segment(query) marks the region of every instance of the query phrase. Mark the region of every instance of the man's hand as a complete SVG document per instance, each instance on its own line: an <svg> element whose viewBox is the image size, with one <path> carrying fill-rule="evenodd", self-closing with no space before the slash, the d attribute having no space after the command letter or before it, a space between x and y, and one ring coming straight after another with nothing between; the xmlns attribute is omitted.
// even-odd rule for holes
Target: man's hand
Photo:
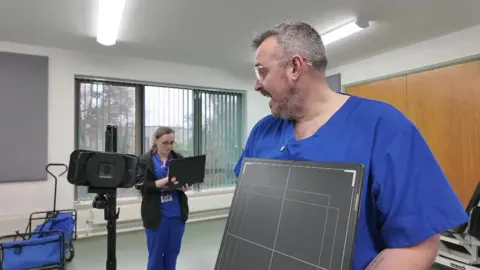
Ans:
<svg viewBox="0 0 480 270"><path fill-rule="evenodd" d="M432 237L418 244L418 245L406 248L388 249L381 252L368 266L365 270L381 270L385 269L392 270L402 270L406 269L413 270L428 270L435 260L438 251L440 240L439 234Z"/></svg>

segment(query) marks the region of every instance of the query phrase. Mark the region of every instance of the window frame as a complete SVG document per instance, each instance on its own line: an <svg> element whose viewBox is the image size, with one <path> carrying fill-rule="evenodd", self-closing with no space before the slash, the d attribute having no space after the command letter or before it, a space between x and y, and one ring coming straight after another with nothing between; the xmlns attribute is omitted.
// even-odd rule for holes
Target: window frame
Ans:
<svg viewBox="0 0 480 270"><path fill-rule="evenodd" d="M75 134L75 138L74 149L79 149L79 142L80 120L80 99L81 89L80 87L82 83L89 83L93 84L97 83L110 85L114 86L133 87L135 88L135 129L136 135L135 150L135 154L138 155L141 153L141 143L141 136L143 136L143 130L142 128L144 120L143 119L144 113L142 101L144 100L143 95L143 86L139 84L127 83L120 82L107 80L100 80L77 78L76 76L75 81L75 128L74 130Z"/></svg>
<svg viewBox="0 0 480 270"><path fill-rule="evenodd" d="M75 77L75 86L74 93L75 106L74 133L74 149L77 150L80 148L80 139L79 135L80 127L80 112L81 84L102 84L114 86L131 87L135 88L135 134L136 138L135 145L135 154L140 156L141 152L143 143L141 139L144 133L142 128L144 120L144 115L143 104L142 104L144 100L143 95L143 86L140 84L124 82L113 80L95 79L91 78ZM88 200L79 200L78 195L78 187L74 187L74 202L84 202Z"/></svg>
<svg viewBox="0 0 480 270"><path fill-rule="evenodd" d="M194 154L196 155L202 152L202 116L201 111L202 97L202 93L211 94L235 94L238 98L238 102L236 115L239 128L237 132L239 147L243 148L246 135L246 90L227 89L212 87L202 87L189 85L171 84L148 82L96 77L86 76L75 76L74 79L75 96L74 100L75 104L74 135L74 149L79 149L80 143L79 139L80 123L80 105L81 83L99 83L117 86L122 86L135 87L135 134L136 138L135 145L135 154L139 155L143 154L143 150L145 146L145 98L145 87L152 87L175 88L182 90L192 90L193 94L193 107L194 123L193 127L194 145ZM87 200L78 200L78 189L74 188L74 202L84 202ZM196 186L193 191L201 191L200 187Z"/></svg>

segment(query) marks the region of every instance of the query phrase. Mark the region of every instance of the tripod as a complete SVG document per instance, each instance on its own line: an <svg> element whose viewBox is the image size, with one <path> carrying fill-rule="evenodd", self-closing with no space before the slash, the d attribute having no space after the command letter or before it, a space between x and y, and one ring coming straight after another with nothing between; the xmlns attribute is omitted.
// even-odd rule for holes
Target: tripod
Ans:
<svg viewBox="0 0 480 270"><path fill-rule="evenodd" d="M104 217L107 222L107 253L106 270L116 270L116 222L119 216L120 209L116 210L117 206L117 189L105 189L88 187L88 193L96 193L97 195L93 201L92 206L97 209L104 209ZM117 127L115 126L107 125L106 131L105 152L117 152ZM109 174L111 173L107 166L102 173Z"/></svg>
<svg viewBox="0 0 480 270"><path fill-rule="evenodd" d="M97 209L104 209L104 217L107 222L107 253L106 270L116 270L116 222L119 216L120 209L116 212L117 202L117 189L97 189L89 188L89 193L98 193L93 201L93 207Z"/></svg>

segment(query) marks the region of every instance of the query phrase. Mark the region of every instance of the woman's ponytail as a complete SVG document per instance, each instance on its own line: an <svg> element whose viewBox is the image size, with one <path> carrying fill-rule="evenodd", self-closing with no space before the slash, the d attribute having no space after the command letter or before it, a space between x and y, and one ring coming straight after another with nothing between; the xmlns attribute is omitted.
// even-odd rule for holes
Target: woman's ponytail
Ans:
<svg viewBox="0 0 480 270"><path fill-rule="evenodd" d="M155 141L155 136L150 150L152 154L156 152L157 151L157 147Z"/></svg>

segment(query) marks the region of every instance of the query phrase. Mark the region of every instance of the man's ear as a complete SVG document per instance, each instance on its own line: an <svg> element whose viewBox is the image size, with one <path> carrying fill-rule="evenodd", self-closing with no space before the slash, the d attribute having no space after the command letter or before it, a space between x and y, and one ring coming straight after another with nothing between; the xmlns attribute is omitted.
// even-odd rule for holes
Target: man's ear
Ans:
<svg viewBox="0 0 480 270"><path fill-rule="evenodd" d="M292 80L295 81L299 78L301 71L303 59L299 56L294 56L291 61L292 76Z"/></svg>

